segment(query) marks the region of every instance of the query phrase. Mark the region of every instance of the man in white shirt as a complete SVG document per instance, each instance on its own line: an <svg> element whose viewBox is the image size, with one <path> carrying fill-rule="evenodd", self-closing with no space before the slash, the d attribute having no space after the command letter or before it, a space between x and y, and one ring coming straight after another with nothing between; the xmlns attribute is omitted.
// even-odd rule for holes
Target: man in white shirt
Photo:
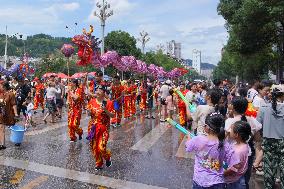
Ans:
<svg viewBox="0 0 284 189"><path fill-rule="evenodd" d="M259 83L260 82L255 82L253 86L248 90L247 95L247 100L250 102L252 102L257 95L258 95L258 91L256 90L257 86Z"/></svg>
<svg viewBox="0 0 284 189"><path fill-rule="evenodd" d="M192 83L191 86L190 90L188 91L185 97L188 101L193 103L197 105L197 102L200 97L200 94L197 89L197 85L196 83Z"/></svg>
<svg viewBox="0 0 284 189"><path fill-rule="evenodd" d="M171 95L169 93L170 88L171 90L170 84L171 86L171 81L169 80L167 80L165 84L161 86L159 93L161 100L161 116L160 120L161 122L165 122L165 119L167 115L166 100L167 96Z"/></svg>

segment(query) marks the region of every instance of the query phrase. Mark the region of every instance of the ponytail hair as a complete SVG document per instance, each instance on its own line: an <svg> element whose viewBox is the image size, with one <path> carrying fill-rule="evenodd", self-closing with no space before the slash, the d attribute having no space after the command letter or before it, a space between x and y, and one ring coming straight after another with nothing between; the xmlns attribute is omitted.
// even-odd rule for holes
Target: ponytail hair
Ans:
<svg viewBox="0 0 284 189"><path fill-rule="evenodd" d="M247 123L247 117L246 119L245 113L248 107L248 102L246 98L239 96L237 96L233 98L232 101L233 108L236 113L237 111L237 113L242 115L241 119L242 121L246 121Z"/></svg>
<svg viewBox="0 0 284 189"><path fill-rule="evenodd" d="M224 127L220 127L220 132L219 130L218 136L219 142L218 149L223 149L224 145L225 134L225 130Z"/></svg>
<svg viewBox="0 0 284 189"><path fill-rule="evenodd" d="M233 124L233 132L238 134L240 137L242 141L242 142L246 143L250 140L252 132L251 134L251 128L249 124L247 123L249 122L243 121L238 121Z"/></svg>
<svg viewBox="0 0 284 189"><path fill-rule="evenodd" d="M208 115L205 120L205 123L214 134L216 134L219 140L218 150L222 150L224 146L225 132L225 128L224 130L225 124L225 120L224 116L223 116L219 113L213 113L209 115Z"/></svg>
<svg viewBox="0 0 284 189"><path fill-rule="evenodd" d="M279 115L279 111L277 109L277 99L283 96L284 94L284 93L279 91L279 89L275 88L274 90L273 88L272 95L272 108L277 116L278 113Z"/></svg>
<svg viewBox="0 0 284 189"><path fill-rule="evenodd" d="M214 106L214 110L217 114L219 111L219 103L222 95L220 91L221 90L215 89L210 89L209 91L208 89L207 96L209 96L211 100L211 101Z"/></svg>
<svg viewBox="0 0 284 189"><path fill-rule="evenodd" d="M241 119L241 121L247 122L247 118L246 118L245 114L242 114Z"/></svg>

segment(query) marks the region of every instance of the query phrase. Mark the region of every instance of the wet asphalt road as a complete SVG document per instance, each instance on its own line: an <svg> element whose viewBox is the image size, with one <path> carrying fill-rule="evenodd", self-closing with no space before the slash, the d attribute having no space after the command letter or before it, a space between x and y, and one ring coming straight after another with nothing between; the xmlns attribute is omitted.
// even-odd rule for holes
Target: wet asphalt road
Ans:
<svg viewBox="0 0 284 189"><path fill-rule="evenodd" d="M110 140L108 146L112 153L113 166L109 168L105 168L99 172L94 170L95 165L95 161L89 149L89 145L86 139L86 132L83 140L75 143L70 143L67 133L67 126L66 117L54 124L45 125L41 120L42 113L38 113L36 120L39 124L34 128L28 130L21 146L17 147L9 141L9 132L7 129L7 149L0 151L0 189L4 188L6 189L19 188L23 189L32 188L72 188L76 189L83 188L96 188L100 189L109 188L131 188L160 189L164 188L175 189L191 188L193 171L193 156L184 152L184 144L185 140L184 136L176 130L164 123L161 124L158 119L145 119L143 113L123 121L122 127L110 129ZM253 189L263 189L262 178L253 176L251 185ZM89 118L84 114L80 125L86 131Z"/></svg>

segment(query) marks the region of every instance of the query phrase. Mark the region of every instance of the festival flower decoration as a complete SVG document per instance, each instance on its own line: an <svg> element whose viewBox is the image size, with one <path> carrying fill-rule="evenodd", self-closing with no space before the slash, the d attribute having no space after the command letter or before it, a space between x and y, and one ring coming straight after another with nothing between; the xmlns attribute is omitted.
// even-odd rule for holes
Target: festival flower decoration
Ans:
<svg viewBox="0 0 284 189"><path fill-rule="evenodd" d="M139 60L136 61L136 66L132 68L133 71L137 73L142 73L142 67L143 61Z"/></svg>
<svg viewBox="0 0 284 189"><path fill-rule="evenodd" d="M148 68L146 63L144 62L142 62L141 65L141 70L140 68L141 73L145 74L148 73Z"/></svg>
<svg viewBox="0 0 284 189"><path fill-rule="evenodd" d="M166 76L166 72L163 67L158 67L157 70L157 75L160 77L165 77Z"/></svg>
<svg viewBox="0 0 284 189"><path fill-rule="evenodd" d="M101 56L101 67L106 67L111 64L116 67L120 62L119 59L119 54L118 56L117 52L113 51L109 51L105 53Z"/></svg>
<svg viewBox="0 0 284 189"><path fill-rule="evenodd" d="M122 63L121 62L120 58L117 52L115 51L108 51L102 56L105 56L109 64L112 64L115 68L120 67L118 66Z"/></svg>
<svg viewBox="0 0 284 189"><path fill-rule="evenodd" d="M148 70L149 74L153 75L157 74L157 69L156 65L152 64L151 63L148 67Z"/></svg>
<svg viewBox="0 0 284 189"><path fill-rule="evenodd" d="M70 44L63 44L62 48L61 49L62 54L63 53L65 57L69 58L70 57L74 54L74 47Z"/></svg>
<svg viewBox="0 0 284 189"><path fill-rule="evenodd" d="M9 70L8 68L8 70L1 66L0 67L0 73L6 76L9 76L14 74L18 72L19 66L19 64L13 64L10 68Z"/></svg>
<svg viewBox="0 0 284 189"><path fill-rule="evenodd" d="M134 60L136 63L136 59L132 56L122 56L121 59L121 63L118 68L120 71L129 71L131 66L132 64L133 66L133 62Z"/></svg>

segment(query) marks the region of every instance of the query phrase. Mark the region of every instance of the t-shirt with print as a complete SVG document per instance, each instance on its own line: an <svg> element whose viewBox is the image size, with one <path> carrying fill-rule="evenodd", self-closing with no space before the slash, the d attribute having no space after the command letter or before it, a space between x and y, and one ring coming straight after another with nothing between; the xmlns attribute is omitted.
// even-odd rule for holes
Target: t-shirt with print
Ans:
<svg viewBox="0 0 284 189"><path fill-rule="evenodd" d="M247 93L247 97L248 101L252 102L254 99L258 94L258 93L254 88L250 88L252 89L249 89Z"/></svg>
<svg viewBox="0 0 284 189"><path fill-rule="evenodd" d="M200 186L204 187L208 187L212 186L216 184L225 183L223 174L224 170L223 166L223 162L227 163L229 168L239 163L239 160L234 156L234 152L231 146L226 142L224 142L224 146L222 150L218 149L219 143L218 139L216 140L210 140L207 136L200 135L193 138L186 142L186 152L195 152L195 156L194 173L193 180Z"/></svg>

